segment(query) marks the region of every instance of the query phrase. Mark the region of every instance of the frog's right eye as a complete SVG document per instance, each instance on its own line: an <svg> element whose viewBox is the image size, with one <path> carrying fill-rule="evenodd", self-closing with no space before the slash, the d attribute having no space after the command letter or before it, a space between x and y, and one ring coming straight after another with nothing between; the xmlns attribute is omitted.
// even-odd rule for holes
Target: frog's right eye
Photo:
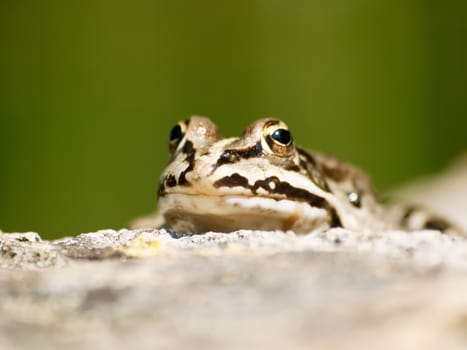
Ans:
<svg viewBox="0 0 467 350"><path fill-rule="evenodd" d="M186 121L182 121L178 123L171 129L171 130L169 134L169 150L173 152L178 146L185 135L187 127L187 123Z"/></svg>

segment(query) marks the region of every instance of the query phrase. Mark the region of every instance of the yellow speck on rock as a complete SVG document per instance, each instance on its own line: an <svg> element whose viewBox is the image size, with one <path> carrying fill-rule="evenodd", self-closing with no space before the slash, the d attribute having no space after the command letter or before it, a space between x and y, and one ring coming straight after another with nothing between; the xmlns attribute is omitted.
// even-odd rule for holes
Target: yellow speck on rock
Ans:
<svg viewBox="0 0 467 350"><path fill-rule="evenodd" d="M155 256L159 251L161 245L159 241L147 241L143 239L143 238L139 236L129 243L128 245L120 247L116 247L115 251L129 257L142 257L140 258Z"/></svg>

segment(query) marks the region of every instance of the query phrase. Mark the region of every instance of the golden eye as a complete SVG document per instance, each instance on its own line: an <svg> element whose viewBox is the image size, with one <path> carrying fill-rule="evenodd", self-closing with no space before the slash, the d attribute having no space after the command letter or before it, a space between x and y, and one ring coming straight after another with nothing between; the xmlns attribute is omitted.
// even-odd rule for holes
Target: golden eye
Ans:
<svg viewBox="0 0 467 350"><path fill-rule="evenodd" d="M178 146L185 135L187 128L187 127L189 120L185 121L181 121L176 124L171 130L169 134L169 148L172 153Z"/></svg>
<svg viewBox="0 0 467 350"><path fill-rule="evenodd" d="M282 122L278 120L271 120L266 123L263 130L263 138L271 152L276 155L281 157L285 157L289 156L293 153L294 149L294 145L293 138L291 134L286 125Z"/></svg>

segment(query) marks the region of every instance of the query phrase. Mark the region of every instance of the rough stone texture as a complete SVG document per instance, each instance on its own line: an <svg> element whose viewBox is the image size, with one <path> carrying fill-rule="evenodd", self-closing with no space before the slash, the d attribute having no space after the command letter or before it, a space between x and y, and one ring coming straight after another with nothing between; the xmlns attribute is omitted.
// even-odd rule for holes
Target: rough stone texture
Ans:
<svg viewBox="0 0 467 350"><path fill-rule="evenodd" d="M37 233L13 234L0 233L0 349L311 349L462 349L467 348L467 240L430 231L409 234L402 232L382 232L369 236L334 228L328 232L297 236L293 233L245 231L184 236L162 230L106 230L50 242L41 240ZM452 210L463 216L467 207L464 196L463 209Z"/></svg>
<svg viewBox="0 0 467 350"><path fill-rule="evenodd" d="M320 347L329 349L340 348L345 344L347 348L453 348L467 346L467 241L433 232L422 232L411 235L395 232L366 237L336 229L326 233L297 236L291 233L241 231L230 234L210 233L203 235L179 237L164 231L102 231L50 243L37 241L37 236L2 235L2 261L9 269L0 273L0 313L0 349L81 349L85 348L102 349L178 349L182 348L229 349L267 347L271 349ZM15 256L3 247L14 247Z"/></svg>

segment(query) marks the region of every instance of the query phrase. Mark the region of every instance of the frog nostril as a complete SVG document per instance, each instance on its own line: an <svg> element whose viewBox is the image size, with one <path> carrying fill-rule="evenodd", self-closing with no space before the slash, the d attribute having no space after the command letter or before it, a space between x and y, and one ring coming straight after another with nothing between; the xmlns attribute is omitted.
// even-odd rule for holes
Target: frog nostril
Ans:
<svg viewBox="0 0 467 350"><path fill-rule="evenodd" d="M237 152L230 150L226 150L220 155L217 161L217 166L224 165L222 164L234 163L238 161L239 161L239 155Z"/></svg>
<svg viewBox="0 0 467 350"><path fill-rule="evenodd" d="M232 156L232 155L231 151L227 150L225 151L221 154L221 155L219 159L222 162L228 162Z"/></svg>

